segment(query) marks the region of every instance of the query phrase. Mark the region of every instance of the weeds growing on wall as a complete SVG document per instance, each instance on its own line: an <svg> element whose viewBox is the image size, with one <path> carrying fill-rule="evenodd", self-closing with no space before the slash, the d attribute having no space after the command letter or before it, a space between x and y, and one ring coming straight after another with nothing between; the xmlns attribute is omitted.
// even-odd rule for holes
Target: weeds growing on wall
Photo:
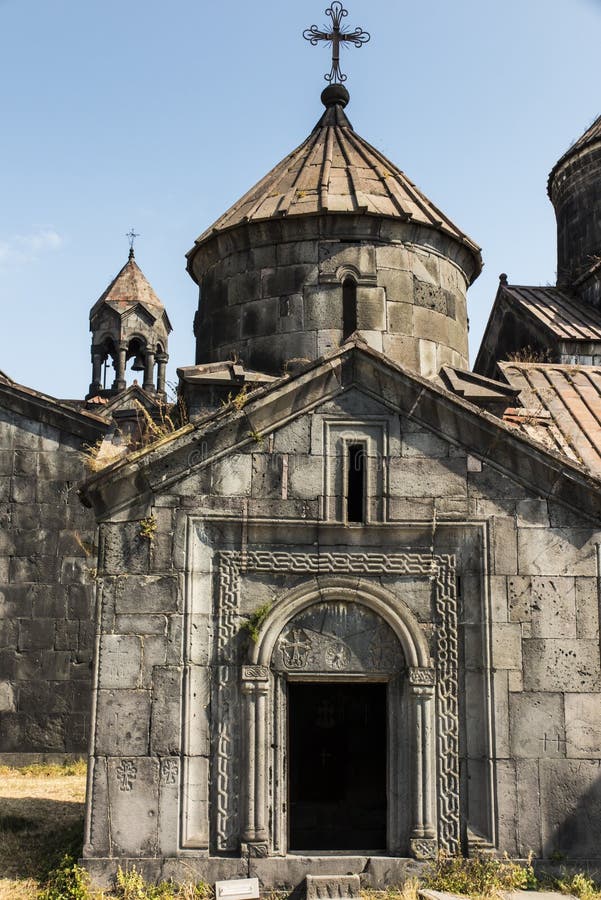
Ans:
<svg viewBox="0 0 601 900"><path fill-rule="evenodd" d="M266 602L260 606L250 614L246 620L242 623L241 628L248 632L253 642L256 643L258 639L260 630L262 625L268 616L272 606L271 602Z"/></svg>

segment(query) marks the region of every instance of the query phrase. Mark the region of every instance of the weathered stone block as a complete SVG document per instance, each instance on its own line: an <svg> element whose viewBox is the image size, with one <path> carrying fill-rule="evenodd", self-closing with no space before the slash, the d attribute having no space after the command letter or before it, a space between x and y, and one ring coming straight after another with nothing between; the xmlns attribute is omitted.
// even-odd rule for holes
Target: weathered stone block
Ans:
<svg viewBox="0 0 601 900"><path fill-rule="evenodd" d="M110 807L110 830L113 853L124 856L135 855L153 857L158 853L158 799L159 765L157 759L139 758L134 759L125 758L108 760L108 791ZM136 827L132 829L132 822L136 822Z"/></svg>
<svg viewBox="0 0 601 900"><path fill-rule="evenodd" d="M576 637L575 587L573 578L557 576L552 578L517 576L508 580L510 612L510 621L531 623L531 637L551 638L556 637Z"/></svg>
<svg viewBox="0 0 601 900"><path fill-rule="evenodd" d="M361 330L385 330L386 326L386 300L384 288L374 287L359 286L357 289L357 327Z"/></svg>
<svg viewBox="0 0 601 900"><path fill-rule="evenodd" d="M529 691L556 691L589 692L601 689L598 645L596 641L591 641L568 639L532 639L523 641L524 675L524 690Z"/></svg>
<svg viewBox="0 0 601 900"><path fill-rule="evenodd" d="M460 497L466 494L465 469L465 460L438 460L403 458L390 460L389 469L389 487L392 495L397 498L406 497L437 497L443 495L447 497Z"/></svg>
<svg viewBox="0 0 601 900"><path fill-rule="evenodd" d="M565 731L563 695L559 693L537 693L510 694L509 699L511 745L511 755L516 758L563 757L565 753Z"/></svg>
<svg viewBox="0 0 601 900"><path fill-rule="evenodd" d="M448 442L438 437L430 432L415 432L407 434L403 437L401 450L402 456L409 457L418 457L441 458L449 456L449 446Z"/></svg>
<svg viewBox="0 0 601 900"><path fill-rule="evenodd" d="M166 613L178 611L178 582L176 576L132 576L119 579L116 586L115 607L116 614L136 614L140 615L158 613Z"/></svg>
<svg viewBox="0 0 601 900"><path fill-rule="evenodd" d="M530 528L519 530L518 535L519 574L548 575L576 575L587 576L596 575L596 536L589 531L580 529L547 529Z"/></svg>
<svg viewBox="0 0 601 900"><path fill-rule="evenodd" d="M236 454L216 462L211 466L212 480L212 489L215 494L222 496L249 496L251 492L252 474L252 454Z"/></svg>
<svg viewBox="0 0 601 900"><path fill-rule="evenodd" d="M601 836L601 783L597 761L549 759L541 761L539 767L543 851L547 858L558 852L570 859L584 859L597 857Z"/></svg>
<svg viewBox="0 0 601 900"><path fill-rule="evenodd" d="M120 756L139 756L148 753L151 705L149 692L140 690L100 690L98 694L96 751L99 755Z"/></svg>
<svg viewBox="0 0 601 900"><path fill-rule="evenodd" d="M180 753L182 670L177 668L162 668L156 667L153 672L152 684L152 715L150 735L150 750L153 755L166 756Z"/></svg>
<svg viewBox="0 0 601 900"><path fill-rule="evenodd" d="M140 684L142 655L140 638L136 635L106 634L101 637L99 661L99 684L103 689L118 688L135 688Z"/></svg>
<svg viewBox="0 0 601 900"><path fill-rule="evenodd" d="M565 755L571 758L586 758L598 760L601 758L601 708L598 694L577 693L579 694L565 693Z"/></svg>

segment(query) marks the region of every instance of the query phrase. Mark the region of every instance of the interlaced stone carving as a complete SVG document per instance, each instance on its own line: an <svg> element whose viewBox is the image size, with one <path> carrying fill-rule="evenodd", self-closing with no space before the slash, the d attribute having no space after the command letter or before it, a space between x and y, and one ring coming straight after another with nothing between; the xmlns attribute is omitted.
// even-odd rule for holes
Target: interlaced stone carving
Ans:
<svg viewBox="0 0 601 900"><path fill-rule="evenodd" d="M220 723L216 750L217 832L217 849L223 851L235 849L236 836L239 832L237 796L237 770L232 745L231 705L235 690L231 682L231 666L234 661L233 646L238 609L239 577L242 561L245 571L322 575L343 574L374 575L390 574L429 577L435 586L435 609L438 620L436 634L438 769L438 797L439 847L453 853L459 850L459 776L457 688L458 670L456 563L454 556L425 553L357 553L329 552L314 554L246 550L243 554L237 551L223 551L219 553L219 581L221 593L218 606L217 649L218 658L217 719ZM413 851L428 853L435 842L423 840L423 846Z"/></svg>

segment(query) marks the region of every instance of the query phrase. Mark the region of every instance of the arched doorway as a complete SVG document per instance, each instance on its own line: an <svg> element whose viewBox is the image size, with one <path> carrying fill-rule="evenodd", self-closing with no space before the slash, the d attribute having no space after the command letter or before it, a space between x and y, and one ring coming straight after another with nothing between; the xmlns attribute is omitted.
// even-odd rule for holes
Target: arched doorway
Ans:
<svg viewBox="0 0 601 900"><path fill-rule="evenodd" d="M433 692L435 679L425 638L412 614L403 603L379 588L337 578L334 585L297 589L277 604L262 628L252 654L252 664L244 667L242 690L245 703L248 749L243 781L246 787L244 841L250 854L262 855L295 852L383 852L393 855L430 855L434 846Z"/></svg>

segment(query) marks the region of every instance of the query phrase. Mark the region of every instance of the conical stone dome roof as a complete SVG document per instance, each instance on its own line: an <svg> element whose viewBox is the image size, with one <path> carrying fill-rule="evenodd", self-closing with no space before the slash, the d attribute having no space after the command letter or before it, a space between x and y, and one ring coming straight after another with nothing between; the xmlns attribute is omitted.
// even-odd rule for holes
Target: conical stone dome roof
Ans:
<svg viewBox="0 0 601 900"><path fill-rule="evenodd" d="M195 241L195 247L220 233L244 224L285 217L317 215L332 213L366 214L417 223L441 230L468 247L478 258L478 270L481 266L479 248L416 187L397 166L355 132L344 111L348 94L341 97L340 86L334 85L325 90L322 97L326 110L306 140L279 163ZM193 256L194 248L187 256Z"/></svg>

